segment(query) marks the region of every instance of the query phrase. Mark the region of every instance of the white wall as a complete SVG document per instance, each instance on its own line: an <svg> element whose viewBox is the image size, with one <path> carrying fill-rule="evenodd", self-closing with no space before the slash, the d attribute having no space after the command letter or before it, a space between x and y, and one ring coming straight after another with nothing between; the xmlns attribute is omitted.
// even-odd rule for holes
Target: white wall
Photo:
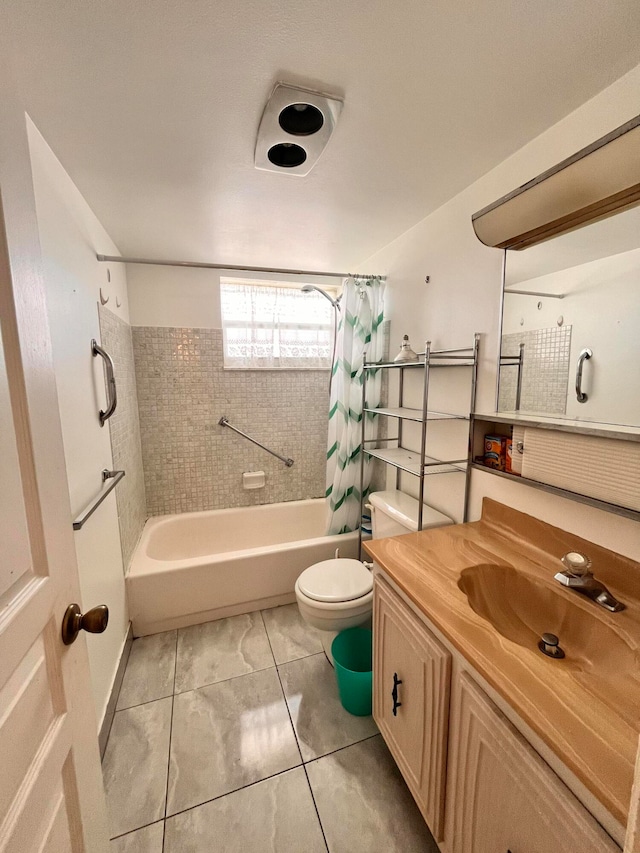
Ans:
<svg viewBox="0 0 640 853"><path fill-rule="evenodd" d="M217 271L204 269L137 265L126 265L132 326L221 328L219 288L220 276Z"/></svg>
<svg viewBox="0 0 640 853"><path fill-rule="evenodd" d="M387 304L391 327L391 354L405 332L409 334L415 349L422 348L421 341L430 337L436 346L464 346L475 330L483 333L477 411L495 412L495 381L498 350L502 252L483 246L475 237L470 221L473 213L636 115L640 101L640 65L604 91L537 138L400 237L361 264L379 274L388 274ZM483 471L472 472L472 518L480 517L482 496L487 495L636 559L640 558L640 525L636 522L543 493L522 484L507 482ZM446 509L451 498L445 493L450 487L437 484L431 487L434 505ZM431 276L428 286L423 282L427 274Z"/></svg>
<svg viewBox="0 0 640 853"><path fill-rule="evenodd" d="M112 265L111 282L107 281L107 266L96 261L96 253L114 254L118 251L34 125L30 121L28 126L34 186L65 454L66 469L73 517L77 515L101 489L101 469L113 467L108 426L101 429L97 415L98 409L106 407L102 360L91 356L90 339L100 340L98 317L99 287L109 299L109 306L123 319L128 321L127 287L124 265ZM110 608L108 631L101 635L86 635L97 719L101 725L128 627L128 622L115 492L111 493L82 530L75 533L83 611L103 602Z"/></svg>
<svg viewBox="0 0 640 853"><path fill-rule="evenodd" d="M186 327L218 329L222 327L220 309L220 278L226 273L207 269L128 264L126 268L132 326ZM237 273L229 273L227 277L254 278L261 281L277 281L302 285L307 279L293 276L258 273ZM308 280L319 286L335 288L339 281L334 278L316 277Z"/></svg>

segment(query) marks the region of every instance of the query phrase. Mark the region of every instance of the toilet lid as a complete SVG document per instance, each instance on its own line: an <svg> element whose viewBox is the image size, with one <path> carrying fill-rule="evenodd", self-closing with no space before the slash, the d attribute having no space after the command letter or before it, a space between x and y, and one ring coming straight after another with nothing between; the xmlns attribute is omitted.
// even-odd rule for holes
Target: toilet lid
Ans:
<svg viewBox="0 0 640 853"><path fill-rule="evenodd" d="M298 587L303 594L316 601L327 602L350 601L364 596L373 589L373 578L371 572L358 560L346 558L338 558L320 562L309 567L298 577Z"/></svg>

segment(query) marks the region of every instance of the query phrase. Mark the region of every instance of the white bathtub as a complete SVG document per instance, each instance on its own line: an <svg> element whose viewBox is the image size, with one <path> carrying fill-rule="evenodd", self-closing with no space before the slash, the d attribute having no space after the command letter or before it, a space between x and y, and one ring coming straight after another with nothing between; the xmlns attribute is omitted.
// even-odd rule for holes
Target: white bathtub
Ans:
<svg viewBox="0 0 640 853"><path fill-rule="evenodd" d="M326 524L326 503L324 498L243 508L200 512L158 517L147 521L127 576L129 610L135 637L296 601L294 587L296 579L304 569L316 562L333 557L337 547L343 557L357 557L358 533L329 536L323 535Z"/></svg>

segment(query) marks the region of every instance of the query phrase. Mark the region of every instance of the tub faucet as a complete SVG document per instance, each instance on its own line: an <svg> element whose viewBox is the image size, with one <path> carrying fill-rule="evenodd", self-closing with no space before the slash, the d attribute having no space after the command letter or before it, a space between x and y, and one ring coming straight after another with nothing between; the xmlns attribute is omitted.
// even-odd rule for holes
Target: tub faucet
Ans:
<svg viewBox="0 0 640 853"><path fill-rule="evenodd" d="M577 552L569 552L562 557L561 561L567 570L556 573L554 579L560 583L591 599L597 604L612 612L618 612L625 609L625 605L614 597L603 583L597 580L590 570L592 563L587 556Z"/></svg>

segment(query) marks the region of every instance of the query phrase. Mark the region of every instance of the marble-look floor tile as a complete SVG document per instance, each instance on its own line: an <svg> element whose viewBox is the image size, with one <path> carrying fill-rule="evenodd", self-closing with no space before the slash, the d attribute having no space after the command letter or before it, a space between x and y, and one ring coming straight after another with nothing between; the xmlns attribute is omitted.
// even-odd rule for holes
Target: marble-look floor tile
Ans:
<svg viewBox="0 0 640 853"><path fill-rule="evenodd" d="M166 698L116 712L103 763L103 770L111 837L118 836L162 819L164 815L172 704L172 698Z"/></svg>
<svg viewBox="0 0 640 853"><path fill-rule="evenodd" d="M386 853L438 853L438 848L382 738L378 736L309 763L307 770L330 853L369 853L380 850Z"/></svg>
<svg viewBox="0 0 640 853"><path fill-rule="evenodd" d="M178 630L178 644L175 692L182 692L274 666L274 662L260 612L231 617Z"/></svg>
<svg viewBox="0 0 640 853"><path fill-rule="evenodd" d="M302 756L305 762L374 735L378 730L372 717L356 717L347 712L340 703L334 671L323 653L287 663L278 667Z"/></svg>
<svg viewBox="0 0 640 853"><path fill-rule="evenodd" d="M302 763L275 667L180 694L175 695L169 776L168 814L173 814L293 767Z"/></svg>
<svg viewBox="0 0 640 853"><path fill-rule="evenodd" d="M133 642L117 704L117 711L150 701L171 696L173 692L176 652L176 630L135 639Z"/></svg>
<svg viewBox="0 0 640 853"><path fill-rule="evenodd" d="M262 611L267 632L274 656L277 664L290 661L321 652L323 648L319 631L306 623L301 617L297 604L291 604Z"/></svg>
<svg viewBox="0 0 640 853"><path fill-rule="evenodd" d="M163 845L164 823L161 821L115 839L111 840L110 853L163 853Z"/></svg>
<svg viewBox="0 0 640 853"><path fill-rule="evenodd" d="M305 774L300 767L230 794L180 814L167 820L164 853L208 853L222 848L227 853L326 853L326 848Z"/></svg>

